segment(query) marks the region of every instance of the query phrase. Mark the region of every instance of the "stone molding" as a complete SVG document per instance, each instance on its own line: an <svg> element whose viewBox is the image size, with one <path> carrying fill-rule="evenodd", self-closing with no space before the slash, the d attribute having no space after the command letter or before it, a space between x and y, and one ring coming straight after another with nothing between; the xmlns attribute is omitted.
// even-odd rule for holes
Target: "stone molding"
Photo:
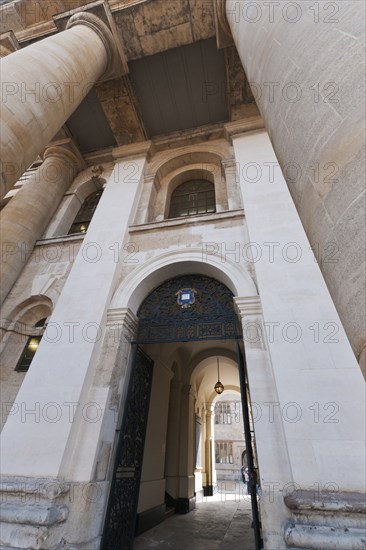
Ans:
<svg viewBox="0 0 366 550"><path fill-rule="evenodd" d="M122 328L126 329L132 338L136 336L137 332L138 322L136 315L128 308L117 308L112 310L108 310L107 314L107 318L106 325L112 328L116 325L122 325Z"/></svg>
<svg viewBox="0 0 366 550"><path fill-rule="evenodd" d="M18 506L10 503L3 503L0 509L0 521L6 523L15 523L31 525L51 526L55 524L63 522L67 519L69 512L68 508L65 506L52 506L48 505L26 506L20 511Z"/></svg>
<svg viewBox="0 0 366 550"><path fill-rule="evenodd" d="M240 297L234 297L234 301L236 310L241 317L246 317L250 315L256 315L254 316L262 315L262 307L261 303L260 296L256 296Z"/></svg>
<svg viewBox="0 0 366 550"><path fill-rule="evenodd" d="M214 0L214 9L215 19L216 37L217 47L220 49L225 48L234 44L232 35L226 12L226 0Z"/></svg>
<svg viewBox="0 0 366 550"><path fill-rule="evenodd" d="M365 532L364 528L340 527L335 527L316 525L311 525L298 524L287 527L285 534L285 540L287 547L293 550L333 550L337 548L344 550L352 550L364 548Z"/></svg>
<svg viewBox="0 0 366 550"><path fill-rule="evenodd" d="M4 33L0 34L0 58L4 57L20 49L20 45L13 31L9 31Z"/></svg>
<svg viewBox="0 0 366 550"><path fill-rule="evenodd" d="M6 334L11 332L19 335L26 336L42 336L45 331L45 327L35 327L24 323L20 321L8 321L6 319L4 323L0 322L0 330L3 330Z"/></svg>
<svg viewBox="0 0 366 550"><path fill-rule="evenodd" d="M112 155L115 160L130 159L141 157L146 157L149 161L149 154L152 142L150 141L145 141L141 142L135 143L128 145L122 146L112 149Z"/></svg>
<svg viewBox="0 0 366 550"><path fill-rule="evenodd" d="M234 167L236 172L237 162L236 160L233 156L232 158L222 159L221 162L222 167L224 170L228 170Z"/></svg>
<svg viewBox="0 0 366 550"><path fill-rule="evenodd" d="M308 550L321 548L325 550L332 550L337 547L343 550L351 550L364 547L365 537L364 525L366 510L365 494L344 491L336 492L320 493L317 497L312 490L303 490L300 495L285 496L284 501L287 507L293 514L293 519L289 521L285 528L284 537L287 547L293 550L307 549Z"/></svg>
<svg viewBox="0 0 366 550"><path fill-rule="evenodd" d="M228 142L232 143L233 138L254 130L264 129L265 125L263 120L261 116L255 116L242 119L224 124L224 133L225 137Z"/></svg>
<svg viewBox="0 0 366 550"><path fill-rule="evenodd" d="M158 192L159 191L161 186L159 181L158 180L155 176L155 174L145 174L144 179L144 185L151 185L151 188L156 190L154 191Z"/></svg>
<svg viewBox="0 0 366 550"><path fill-rule="evenodd" d="M162 228L177 226L188 226L192 225L198 221L201 223L211 223L214 221L219 221L227 219L242 218L244 217L244 213L243 209L238 209L236 210L232 210L217 212L213 214L203 214L193 215L189 217L191 219L166 219L159 221L155 221L147 223L138 224L129 226L129 232L151 231L155 231Z"/></svg>
<svg viewBox="0 0 366 550"><path fill-rule="evenodd" d="M319 493L318 498L314 498L314 491L310 491L302 490L300 495L285 496L284 499L286 506L290 509L295 512L321 511L322 512L341 512L366 514L366 501L365 494L353 492L337 492Z"/></svg>
<svg viewBox="0 0 366 550"><path fill-rule="evenodd" d="M86 548L93 550L99 548L100 538L96 532L101 530L98 520L94 526L95 517L100 517L100 511L104 509L108 486L107 482L86 481L78 482L55 478L38 478L10 476L2 476L0 486L0 497L2 503L0 517L0 547L8 550L24 548L32 549L41 548L63 548L67 550ZM87 530L80 526L80 538L78 543L68 543L73 526L72 517L85 507L86 497L91 489L95 491L98 486L99 499L88 501L88 511Z"/></svg>

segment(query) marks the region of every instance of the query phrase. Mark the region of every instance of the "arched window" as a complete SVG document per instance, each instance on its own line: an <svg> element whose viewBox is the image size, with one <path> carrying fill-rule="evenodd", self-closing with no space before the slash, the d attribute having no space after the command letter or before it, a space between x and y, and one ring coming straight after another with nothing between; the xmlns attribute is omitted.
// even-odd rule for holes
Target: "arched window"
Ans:
<svg viewBox="0 0 366 550"><path fill-rule="evenodd" d="M79 233L86 233L88 227L96 209L102 194L104 190L98 190L87 197L80 209L68 233L69 235Z"/></svg>
<svg viewBox="0 0 366 550"><path fill-rule="evenodd" d="M173 218L201 214L216 212L216 206L214 184L206 180L195 179L185 182L177 187L172 194L170 205L169 218Z"/></svg>
<svg viewBox="0 0 366 550"><path fill-rule="evenodd" d="M35 335L37 336L32 336L28 338L26 345L20 358L17 365L15 370L19 372L24 372L28 371L28 370L42 338L42 335ZM43 318L36 323L33 327L39 328L44 326L46 322L46 318Z"/></svg>

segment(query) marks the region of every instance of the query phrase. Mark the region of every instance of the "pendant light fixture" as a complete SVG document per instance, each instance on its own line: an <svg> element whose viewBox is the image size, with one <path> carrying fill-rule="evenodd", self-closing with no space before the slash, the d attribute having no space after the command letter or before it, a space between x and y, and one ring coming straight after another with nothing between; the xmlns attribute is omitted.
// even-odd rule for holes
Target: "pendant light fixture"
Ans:
<svg viewBox="0 0 366 550"><path fill-rule="evenodd" d="M218 394L222 394L224 390L224 387L220 380L219 369L219 358L217 358L217 364L218 376L218 380L215 385L214 388L216 393Z"/></svg>

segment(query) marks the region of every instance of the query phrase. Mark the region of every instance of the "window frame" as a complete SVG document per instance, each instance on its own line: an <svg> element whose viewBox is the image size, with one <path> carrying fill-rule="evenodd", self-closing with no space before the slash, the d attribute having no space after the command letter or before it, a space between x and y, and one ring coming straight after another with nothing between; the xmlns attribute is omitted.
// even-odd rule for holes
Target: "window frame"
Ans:
<svg viewBox="0 0 366 550"><path fill-rule="evenodd" d="M29 369L36 353L43 336L43 334L33 335L29 336L14 370L17 372L27 372ZM41 318L36 324L35 322L34 328L40 328L46 326L47 318ZM37 346L33 351L30 347L30 343L33 341L37 341Z"/></svg>
<svg viewBox="0 0 366 550"><path fill-rule="evenodd" d="M95 191L88 195L84 201L75 217L73 222L70 227L67 235L84 234L87 232L88 228L98 206L100 200L102 196L104 190L103 188ZM77 230L77 227L80 227L80 230Z"/></svg>
<svg viewBox="0 0 366 550"><path fill-rule="evenodd" d="M184 218L196 215L212 214L216 213L216 200L215 187L214 183L206 179L191 179L178 185L171 195L170 200L168 216L168 219Z"/></svg>

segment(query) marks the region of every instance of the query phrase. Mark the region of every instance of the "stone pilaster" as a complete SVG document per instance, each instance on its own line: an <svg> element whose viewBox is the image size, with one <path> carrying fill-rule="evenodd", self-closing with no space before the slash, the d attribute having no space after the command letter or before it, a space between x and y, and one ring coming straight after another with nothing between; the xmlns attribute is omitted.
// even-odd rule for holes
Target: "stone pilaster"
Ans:
<svg viewBox="0 0 366 550"><path fill-rule="evenodd" d="M215 411L214 403L207 403L205 410L205 450L206 482L204 488L204 492L205 496L212 496L216 490L217 480L216 480L215 457L214 425Z"/></svg>
<svg viewBox="0 0 366 550"><path fill-rule="evenodd" d="M48 147L44 154L44 160L42 164L5 207L0 214L0 233L2 257L1 268L1 304L11 289L32 251L35 243L42 235L53 216L64 194L83 165L82 158L69 139L68 142Z"/></svg>
<svg viewBox="0 0 366 550"><path fill-rule="evenodd" d="M30 416L26 425L19 416L9 417L2 432L2 466L4 474L19 475L31 475L35 477L56 477L61 474L67 479L84 479L93 472L95 465L96 445L100 437L101 424L89 422L85 415L85 406L91 402L95 403L93 412L103 410L109 394L109 386L101 384L96 389L91 386L96 372L109 305L122 265L121 252L128 236L128 223L130 212L134 208L142 179L145 162L145 157L136 157L134 161L136 169L134 181L128 180L130 161L118 161L110 177L64 287L47 327L49 337L43 338L16 398L30 408L36 406L42 408L51 401L58 404L64 412L65 403L74 403L76 410L72 423L64 413L54 425L41 415L39 421ZM24 464L23 454L28 452L29 460ZM54 329L58 334L55 341Z"/></svg>
<svg viewBox="0 0 366 550"><path fill-rule="evenodd" d="M267 133L261 130L232 137L235 157L240 166L240 182L250 242L255 243L258 256L254 265L262 309L261 315L253 297L237 301L243 321L243 332L253 413L256 417L254 424L262 489L261 510L271 510L271 499L278 504L276 510L284 512L284 498L292 491L307 492L316 490L329 495L329 491L348 494L358 491L365 483L364 455L365 419L365 399L363 378L348 341L338 315L313 254L282 174L278 167L274 177L268 168L275 165L277 160ZM308 529L298 531L298 541L307 531L309 538L304 542L306 548L319 548L319 538L311 539L312 525L325 526L332 520L329 514L321 517L320 513L309 520ZM284 518L268 513L262 519L263 530L275 537ZM349 527L344 515L341 511L334 519L333 527L339 526ZM252 172L245 170L249 166L257 168L254 180ZM352 536L343 547L351 547Z"/></svg>
<svg viewBox="0 0 366 550"><path fill-rule="evenodd" d="M170 387L169 407L167 433L166 466L165 470L166 484L166 490L169 495L176 500L179 498L179 469L180 447L180 436L179 431L176 427L180 425L181 411L182 389L182 382L173 378Z"/></svg>
<svg viewBox="0 0 366 550"><path fill-rule="evenodd" d="M235 308L241 320L251 403L252 417L260 475L259 483L261 487L261 494L260 507L262 523L262 534L265 544L265 548L282 548L284 533L277 527L288 520L289 515L283 500L283 494L282 490L292 479L286 451L286 442L283 435L282 420L276 405L279 401L271 365L263 319L261 302L259 296L234 297Z"/></svg>
<svg viewBox="0 0 366 550"><path fill-rule="evenodd" d="M92 14L82 12L71 16L66 30L32 44L5 57L1 62L2 96L1 131L1 199L13 185L53 138L95 83L101 76L110 74L116 55L112 34L105 24Z"/></svg>

